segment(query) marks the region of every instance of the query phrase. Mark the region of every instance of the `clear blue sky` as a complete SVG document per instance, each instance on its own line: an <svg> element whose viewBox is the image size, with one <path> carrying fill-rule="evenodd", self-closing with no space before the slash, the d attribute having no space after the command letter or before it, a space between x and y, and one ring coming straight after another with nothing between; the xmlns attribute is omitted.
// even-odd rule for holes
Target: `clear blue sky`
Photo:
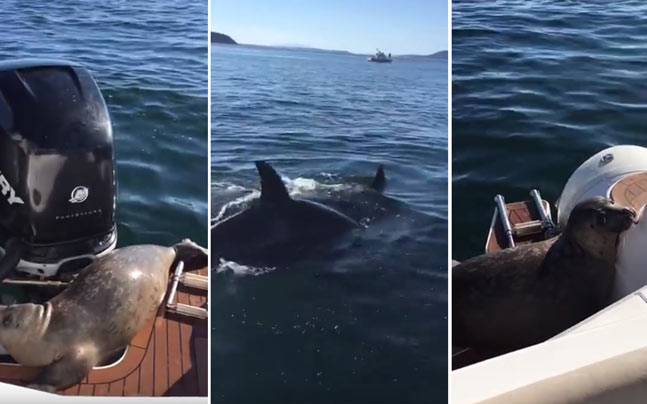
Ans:
<svg viewBox="0 0 647 404"><path fill-rule="evenodd" d="M448 10L446 0L239 0L212 0L212 30L229 35L239 43L266 45L308 46L326 49L345 50L357 53L372 53L377 48L396 54L428 54L448 48L447 41Z"/></svg>

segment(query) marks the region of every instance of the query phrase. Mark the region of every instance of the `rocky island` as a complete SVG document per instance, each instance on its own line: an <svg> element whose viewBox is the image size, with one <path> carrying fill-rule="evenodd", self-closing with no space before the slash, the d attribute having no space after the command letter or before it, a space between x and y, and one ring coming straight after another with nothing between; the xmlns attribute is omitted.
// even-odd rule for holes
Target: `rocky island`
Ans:
<svg viewBox="0 0 647 404"><path fill-rule="evenodd" d="M211 32L211 42L213 43L230 44L235 45L238 43L237 42L227 35L221 33L215 32Z"/></svg>

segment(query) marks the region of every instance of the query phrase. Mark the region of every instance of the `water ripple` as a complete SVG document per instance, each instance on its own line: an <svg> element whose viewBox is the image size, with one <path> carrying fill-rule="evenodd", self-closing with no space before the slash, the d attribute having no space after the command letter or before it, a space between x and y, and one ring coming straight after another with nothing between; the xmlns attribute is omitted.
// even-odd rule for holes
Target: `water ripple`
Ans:
<svg viewBox="0 0 647 404"><path fill-rule="evenodd" d="M618 1L611 6L603 2L518 1L476 2L458 0L453 5L453 127L454 256L460 259L482 252L493 206L492 197L497 193L504 193L509 200L525 199L530 188L539 187L547 199L554 201L571 172L586 158L605 147L621 143L644 144L647 83L644 79L647 66L645 51L647 47L647 4L640 1Z"/></svg>

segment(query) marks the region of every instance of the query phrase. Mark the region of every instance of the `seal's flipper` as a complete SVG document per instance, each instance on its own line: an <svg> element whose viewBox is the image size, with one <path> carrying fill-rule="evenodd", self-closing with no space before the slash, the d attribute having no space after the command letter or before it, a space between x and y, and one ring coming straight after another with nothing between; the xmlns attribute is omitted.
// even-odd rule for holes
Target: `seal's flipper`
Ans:
<svg viewBox="0 0 647 404"><path fill-rule="evenodd" d="M263 161L259 161L255 163L261 180L261 196L260 198L262 202L281 203L285 202L291 199L285 186L282 180L276 171L267 163Z"/></svg>
<svg viewBox="0 0 647 404"><path fill-rule="evenodd" d="M79 383L84 379L92 368L97 364L94 359L86 356L81 356L65 355L60 359L45 367L35 380L27 386L28 387L52 393L69 387Z"/></svg>
<svg viewBox="0 0 647 404"><path fill-rule="evenodd" d="M178 243L173 246L176 252L176 257L175 262L180 260L184 262L186 270L192 270L206 267L208 263L208 250L195 243L188 239L184 239L182 242Z"/></svg>
<svg viewBox="0 0 647 404"><path fill-rule="evenodd" d="M386 181L384 169L383 165L379 165L374 178L370 186L373 189L379 192L383 192L385 188L386 184Z"/></svg>

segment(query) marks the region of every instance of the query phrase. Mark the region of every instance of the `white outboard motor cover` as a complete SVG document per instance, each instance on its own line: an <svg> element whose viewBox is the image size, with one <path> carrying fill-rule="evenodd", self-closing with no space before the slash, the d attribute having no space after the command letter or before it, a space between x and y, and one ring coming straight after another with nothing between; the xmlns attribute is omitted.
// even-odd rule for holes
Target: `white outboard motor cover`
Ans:
<svg viewBox="0 0 647 404"><path fill-rule="evenodd" d="M647 148L628 145L622 145L605 149L596 154L583 163L571 176L567 182L557 203L558 213L558 222L561 227L565 226L572 210L578 203L596 196L609 197L614 185L625 177L635 173L647 171ZM616 275L613 294L614 300L623 297L647 284L647 215L643 211L640 215L640 222L621 235L616 264Z"/></svg>
<svg viewBox="0 0 647 404"><path fill-rule="evenodd" d="M561 227L565 226L572 210L577 204L587 199L598 196L608 197L612 186L624 177L633 173L647 171L647 148L638 146L622 145L608 148L599 152L584 162L581 166L576 169L567 182L557 203L558 213L558 222Z"/></svg>
<svg viewBox="0 0 647 404"><path fill-rule="evenodd" d="M616 264L616 273L614 284L612 297L614 301L624 297L646 285L647 285L647 214L644 207L639 214L639 220L638 224L633 226L621 235Z"/></svg>

